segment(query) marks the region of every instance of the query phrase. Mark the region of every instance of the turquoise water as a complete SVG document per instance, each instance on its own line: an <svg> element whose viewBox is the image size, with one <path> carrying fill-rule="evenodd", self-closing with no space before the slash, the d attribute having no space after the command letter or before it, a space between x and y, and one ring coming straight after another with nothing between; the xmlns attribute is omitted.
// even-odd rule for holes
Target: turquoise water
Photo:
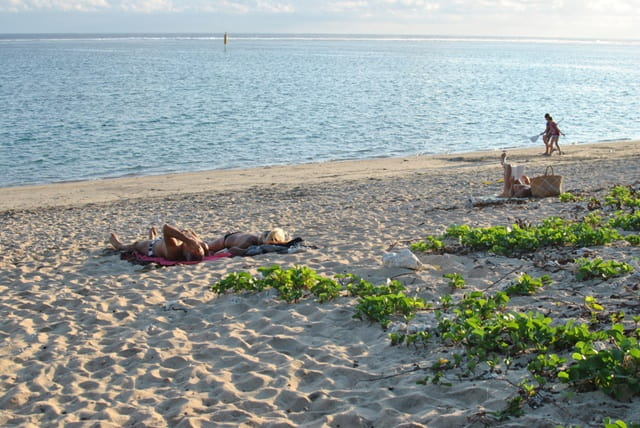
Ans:
<svg viewBox="0 0 640 428"><path fill-rule="evenodd" d="M544 113L551 113L566 134L561 144L640 138L640 42L602 42L573 40L471 39L416 37L284 35L230 35L227 47L219 35L69 35L2 35L0 39L0 186L8 186L115 177L337 160L457 152L538 145L527 138L544 130Z"/></svg>

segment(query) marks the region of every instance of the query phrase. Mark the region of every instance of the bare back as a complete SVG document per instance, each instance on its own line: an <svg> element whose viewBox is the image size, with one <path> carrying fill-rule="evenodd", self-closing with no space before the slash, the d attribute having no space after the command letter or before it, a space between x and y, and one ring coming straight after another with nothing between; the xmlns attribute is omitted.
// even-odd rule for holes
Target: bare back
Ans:
<svg viewBox="0 0 640 428"><path fill-rule="evenodd" d="M237 232L233 233L229 233L221 237L207 243L210 252L216 252L226 248L226 249L230 249L234 248L239 249L246 249L254 245L260 245L261 243L260 238L254 234L246 233Z"/></svg>

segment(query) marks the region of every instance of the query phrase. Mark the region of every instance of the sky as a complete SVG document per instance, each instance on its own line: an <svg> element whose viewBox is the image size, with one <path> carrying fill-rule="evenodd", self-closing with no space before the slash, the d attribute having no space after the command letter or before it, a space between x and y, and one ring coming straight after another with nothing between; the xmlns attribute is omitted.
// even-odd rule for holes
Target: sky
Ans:
<svg viewBox="0 0 640 428"><path fill-rule="evenodd" d="M640 39L640 0L365 0L0 0L0 33L230 33L302 33L418 35L524 37L607 39Z"/></svg>

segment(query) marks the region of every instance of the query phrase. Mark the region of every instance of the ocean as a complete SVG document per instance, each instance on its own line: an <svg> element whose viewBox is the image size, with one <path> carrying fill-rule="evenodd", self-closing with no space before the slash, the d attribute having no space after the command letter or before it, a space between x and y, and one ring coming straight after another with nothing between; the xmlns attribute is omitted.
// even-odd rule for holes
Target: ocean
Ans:
<svg viewBox="0 0 640 428"><path fill-rule="evenodd" d="M280 35L230 34L225 46L222 34L208 35L171 34L59 35L0 35L0 187L131 176L357 159L463 152L537 146L543 151L541 139L534 143L529 138L545 129L544 114L550 112L565 134L560 145L640 138L640 41L622 41L338 35Z"/></svg>

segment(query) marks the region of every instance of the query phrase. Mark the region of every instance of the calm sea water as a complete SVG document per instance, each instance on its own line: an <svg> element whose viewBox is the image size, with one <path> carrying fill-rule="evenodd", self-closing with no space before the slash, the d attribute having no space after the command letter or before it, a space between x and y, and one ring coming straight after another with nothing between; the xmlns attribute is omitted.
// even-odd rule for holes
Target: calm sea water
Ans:
<svg viewBox="0 0 640 428"><path fill-rule="evenodd" d="M640 42L602 42L573 40L467 39L420 37L284 35L231 35L225 47L221 35L72 35L0 35L0 186L8 186L138 175L420 154L447 153L537 145L527 138L544 130L544 113L551 113L566 134L560 144L640 138Z"/></svg>

